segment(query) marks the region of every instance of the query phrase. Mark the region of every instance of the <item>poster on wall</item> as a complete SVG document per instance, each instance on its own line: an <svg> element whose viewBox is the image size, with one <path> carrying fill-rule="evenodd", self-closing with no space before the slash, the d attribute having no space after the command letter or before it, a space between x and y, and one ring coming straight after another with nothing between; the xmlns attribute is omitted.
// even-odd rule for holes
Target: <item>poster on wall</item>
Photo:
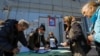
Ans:
<svg viewBox="0 0 100 56"><path fill-rule="evenodd" d="M49 26L56 26L56 18L54 17L49 17Z"/></svg>

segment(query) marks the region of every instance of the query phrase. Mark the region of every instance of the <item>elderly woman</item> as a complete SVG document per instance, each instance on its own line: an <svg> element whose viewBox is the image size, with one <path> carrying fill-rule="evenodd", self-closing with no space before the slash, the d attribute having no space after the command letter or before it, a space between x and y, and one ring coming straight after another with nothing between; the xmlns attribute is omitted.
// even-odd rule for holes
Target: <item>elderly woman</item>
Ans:
<svg viewBox="0 0 100 56"><path fill-rule="evenodd" d="M64 18L64 22L67 26L66 30L68 33L68 38L69 38L67 42L62 43L63 46L65 46L69 45L73 54L73 56L86 56L87 51L86 53L86 47L84 46L88 46L86 44L87 42L82 31L81 25L75 20L75 17L71 16L65 16Z"/></svg>
<svg viewBox="0 0 100 56"><path fill-rule="evenodd" d="M100 8L99 4L93 1L91 2L89 2L84 5L82 9L82 14L87 17L90 18L91 21L93 25L91 28L91 30L90 30L92 34L89 35L88 38L90 41L94 41L96 46L97 52L98 50L98 55L100 56ZM100 0L98 0L98 1L99 1Z"/></svg>

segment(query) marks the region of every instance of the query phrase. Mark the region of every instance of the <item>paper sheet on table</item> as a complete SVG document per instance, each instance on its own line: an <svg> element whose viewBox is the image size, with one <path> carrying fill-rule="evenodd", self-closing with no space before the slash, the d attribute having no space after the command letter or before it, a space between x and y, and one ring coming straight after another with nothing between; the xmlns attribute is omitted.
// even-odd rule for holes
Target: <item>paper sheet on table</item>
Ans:
<svg viewBox="0 0 100 56"><path fill-rule="evenodd" d="M40 49L38 53L45 53L49 51L42 49Z"/></svg>
<svg viewBox="0 0 100 56"><path fill-rule="evenodd" d="M21 52L29 52L30 51L27 47L21 46L20 51Z"/></svg>
<svg viewBox="0 0 100 56"><path fill-rule="evenodd" d="M41 54L44 53L48 52L48 50L40 49L39 49L38 52L34 51L32 52L41 53Z"/></svg>

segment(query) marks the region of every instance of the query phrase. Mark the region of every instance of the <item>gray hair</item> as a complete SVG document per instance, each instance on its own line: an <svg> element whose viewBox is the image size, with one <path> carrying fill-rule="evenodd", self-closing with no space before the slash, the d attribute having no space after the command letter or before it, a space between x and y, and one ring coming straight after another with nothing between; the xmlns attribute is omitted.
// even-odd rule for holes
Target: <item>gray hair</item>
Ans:
<svg viewBox="0 0 100 56"><path fill-rule="evenodd" d="M22 19L18 21L18 24L22 25L28 28L29 28L29 22L23 19Z"/></svg>

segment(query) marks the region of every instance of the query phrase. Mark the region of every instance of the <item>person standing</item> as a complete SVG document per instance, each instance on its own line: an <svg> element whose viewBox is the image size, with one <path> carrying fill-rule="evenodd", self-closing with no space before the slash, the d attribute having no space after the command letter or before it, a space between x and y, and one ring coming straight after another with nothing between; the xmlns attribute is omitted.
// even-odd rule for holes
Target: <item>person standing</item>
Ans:
<svg viewBox="0 0 100 56"><path fill-rule="evenodd" d="M70 50L72 51L72 55L75 56L86 56L86 51L85 53L86 49L85 51L86 47L85 47L87 43L87 42L83 33L81 25L80 26L79 21L78 23L75 19L75 17L71 16L65 16L64 18L64 22L67 26L66 30L68 34L67 37L68 41L63 43L61 43L61 45L66 46L70 45L68 46L70 46Z"/></svg>
<svg viewBox="0 0 100 56"><path fill-rule="evenodd" d="M10 19L6 20L1 28L0 33L0 56L3 56L4 53L4 56L15 56L13 55L19 51L17 45L18 41L20 41L24 46L28 47L27 42L25 38L24 33L23 31L29 27L29 23L23 19L19 20L19 21L12 19Z"/></svg>
<svg viewBox="0 0 100 56"><path fill-rule="evenodd" d="M94 41L96 46L96 49L98 53L98 56L100 56L100 8L99 4L93 1L86 3L82 8L82 14L86 17L88 17L91 21L93 26L91 28L90 32L91 32L89 36L88 35L88 39L91 41ZM98 1L99 1L100 0L98 0Z"/></svg>

